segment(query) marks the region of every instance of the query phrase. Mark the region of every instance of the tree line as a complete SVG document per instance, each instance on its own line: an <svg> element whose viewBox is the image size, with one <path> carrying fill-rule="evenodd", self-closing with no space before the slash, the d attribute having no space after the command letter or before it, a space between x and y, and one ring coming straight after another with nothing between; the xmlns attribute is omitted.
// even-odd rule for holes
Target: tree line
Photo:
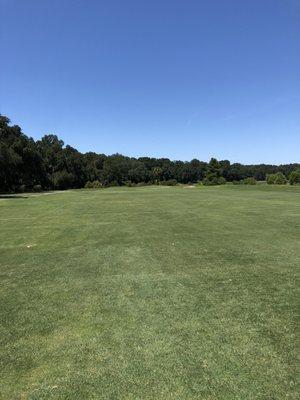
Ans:
<svg viewBox="0 0 300 400"><path fill-rule="evenodd" d="M199 182L206 184L222 184L228 182L237 183L241 182L248 183L269 179L275 175L282 178L286 181L290 176L294 176L291 183L300 183L300 164L270 165L265 164L253 165L232 164L227 160L217 160L213 158L208 162L194 159L188 162L178 161L172 161L167 158L160 158L144 157L136 158L124 156L120 154L106 155L93 152L82 153L66 144L55 135L45 135L39 140L35 140L24 134L18 125L10 126L10 121L7 117L0 115L0 192L18 192L34 190L43 190L126 185L130 186L146 184L162 184L173 185L179 183L185 184Z"/></svg>

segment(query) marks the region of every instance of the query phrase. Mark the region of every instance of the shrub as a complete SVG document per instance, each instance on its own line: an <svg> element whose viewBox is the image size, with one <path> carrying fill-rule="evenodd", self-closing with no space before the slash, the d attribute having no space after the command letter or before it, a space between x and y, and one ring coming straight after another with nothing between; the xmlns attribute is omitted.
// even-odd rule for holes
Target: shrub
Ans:
<svg viewBox="0 0 300 400"><path fill-rule="evenodd" d="M133 187L137 186L137 184L133 182L132 182L129 180L125 182L125 186L129 187Z"/></svg>
<svg viewBox="0 0 300 400"><path fill-rule="evenodd" d="M226 184L226 179L224 177L212 176L208 176L204 178L202 182L204 184L202 185L208 186L221 185Z"/></svg>
<svg viewBox="0 0 300 400"><path fill-rule="evenodd" d="M148 186L154 184L151 182L140 182L136 184L137 187Z"/></svg>
<svg viewBox="0 0 300 400"><path fill-rule="evenodd" d="M94 189L98 189L102 188L102 185L100 181L96 180L92 182L92 188Z"/></svg>
<svg viewBox="0 0 300 400"><path fill-rule="evenodd" d="M160 181L160 185L169 186L176 186L177 184L177 180L175 179L168 179L170 180Z"/></svg>
<svg viewBox="0 0 300 400"><path fill-rule="evenodd" d="M118 182L114 180L112 181L108 184L109 185L107 186L114 187L120 186Z"/></svg>
<svg viewBox="0 0 300 400"><path fill-rule="evenodd" d="M33 190L34 192L38 192L42 191L42 186L39 184L33 186Z"/></svg>
<svg viewBox="0 0 300 400"><path fill-rule="evenodd" d="M23 183L22 185L17 186L13 188L13 192L15 192L22 193L26 191L26 187Z"/></svg>
<svg viewBox="0 0 300 400"><path fill-rule="evenodd" d="M253 177L247 177L249 178L245 178L242 182L243 184L250 185L255 185L257 182L255 178Z"/></svg>
<svg viewBox="0 0 300 400"><path fill-rule="evenodd" d="M86 190L87 189L89 189L93 188L93 185L91 181L87 181L85 185Z"/></svg>
<svg viewBox="0 0 300 400"><path fill-rule="evenodd" d="M275 182L275 174L267 174L266 176L267 184L274 184Z"/></svg>
<svg viewBox="0 0 300 400"><path fill-rule="evenodd" d="M85 188L88 189L98 189L103 187L101 183L97 180L96 180L92 182L91 181L87 181L85 185Z"/></svg>
<svg viewBox="0 0 300 400"><path fill-rule="evenodd" d="M275 174L267 174L266 177L267 184L275 184Z"/></svg>
<svg viewBox="0 0 300 400"><path fill-rule="evenodd" d="M300 169L297 170L294 171L293 170L289 176L289 181L291 185L298 184L300 184Z"/></svg>
<svg viewBox="0 0 300 400"><path fill-rule="evenodd" d="M267 183L270 184L275 184L279 185L286 184L287 182L285 175L280 172L275 173L277 174L267 174Z"/></svg>

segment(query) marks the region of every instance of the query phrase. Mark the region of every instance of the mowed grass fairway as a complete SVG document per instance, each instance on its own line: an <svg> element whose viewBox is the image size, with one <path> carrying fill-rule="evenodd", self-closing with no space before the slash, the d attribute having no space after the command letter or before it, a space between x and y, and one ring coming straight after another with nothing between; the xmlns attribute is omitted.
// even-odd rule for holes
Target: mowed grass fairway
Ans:
<svg viewBox="0 0 300 400"><path fill-rule="evenodd" d="M81 399L297 399L297 341L296 334L297 312L297 279L300 262L300 187L228 186L221 187L184 188L175 187L112 188L103 190L79 190L0 199L1 333L1 399Z"/></svg>

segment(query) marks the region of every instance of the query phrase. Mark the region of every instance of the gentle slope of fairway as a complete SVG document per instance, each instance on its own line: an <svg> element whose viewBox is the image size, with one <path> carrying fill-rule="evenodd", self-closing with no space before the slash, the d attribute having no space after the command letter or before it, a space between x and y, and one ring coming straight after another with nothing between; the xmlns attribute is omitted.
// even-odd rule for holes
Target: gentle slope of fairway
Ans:
<svg viewBox="0 0 300 400"><path fill-rule="evenodd" d="M296 322L297 308L296 279L300 261L300 187L229 186L190 189L179 187L114 188L94 191L82 190L44 195L0 199L1 343L1 399L60 399L157 399L297 399L296 364Z"/></svg>

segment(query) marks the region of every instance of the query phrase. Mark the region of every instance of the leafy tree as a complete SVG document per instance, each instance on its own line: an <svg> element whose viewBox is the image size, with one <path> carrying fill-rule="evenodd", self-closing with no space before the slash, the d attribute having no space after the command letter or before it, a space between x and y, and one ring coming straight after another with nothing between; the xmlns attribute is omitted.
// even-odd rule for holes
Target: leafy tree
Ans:
<svg viewBox="0 0 300 400"><path fill-rule="evenodd" d="M97 154L93 152L90 152L83 154L83 160L85 175L86 179L90 181L101 180L101 175L103 170L103 166L104 162L107 157L105 155L101 154Z"/></svg>
<svg viewBox="0 0 300 400"><path fill-rule="evenodd" d="M219 163L219 165L221 169L221 175L227 180L228 178L230 167L231 166L230 161L226 160L221 160Z"/></svg>
<svg viewBox="0 0 300 400"><path fill-rule="evenodd" d="M65 170L61 170L56 172L53 174L53 179L54 187L57 189L64 189L73 188L75 185L76 178L73 174L68 172Z"/></svg>
<svg viewBox="0 0 300 400"><path fill-rule="evenodd" d="M103 183L111 185L113 183L117 185L121 185L128 180L128 172L131 166L130 158L124 156L119 154L116 154L106 158L104 162L103 167L102 179Z"/></svg>
<svg viewBox="0 0 300 400"><path fill-rule="evenodd" d="M140 182L144 182L148 180L149 174L146 168L141 161L132 160L131 163L131 167L128 171L128 178L131 182L136 183Z"/></svg>
<svg viewBox="0 0 300 400"><path fill-rule="evenodd" d="M156 184L159 184L157 183L161 180L163 173L163 172L162 168L157 166L156 168L155 166L151 172L153 173L151 174L153 179Z"/></svg>
<svg viewBox="0 0 300 400"><path fill-rule="evenodd" d="M34 141L23 134L19 126L9 126L10 120L6 117L0 115L0 191L6 191L17 190L19 186L31 188L34 184L39 184L41 180L42 170L42 160L35 146Z"/></svg>
<svg viewBox="0 0 300 400"><path fill-rule="evenodd" d="M296 170L291 172L289 176L289 181L291 185L298 184L300 184L300 169L298 169Z"/></svg>
<svg viewBox="0 0 300 400"><path fill-rule="evenodd" d="M187 183L195 183L203 180L204 185L222 184L227 181L253 183L253 178L257 180L265 180L268 175L268 182L280 184L286 181L285 176L289 176L292 184L298 182L298 172L292 172L300 169L300 164L272 165L244 165L237 163L232 164L227 160L219 161L213 157L208 163L195 159L189 162L175 161L165 158L142 157L137 159L128 157L118 154L108 156L91 152L83 154L69 145L65 146L63 141L53 134L44 135L40 140L35 141L24 134L18 125L11 126L8 118L0 115L0 191L4 192L60 188L58 189L76 188L93 186L95 181L103 185L143 185L155 182L156 184Z"/></svg>
<svg viewBox="0 0 300 400"><path fill-rule="evenodd" d="M221 185L226 183L226 179L222 176L222 168L220 164L215 158L211 158L207 168L207 172L204 179L202 181L204 185Z"/></svg>

